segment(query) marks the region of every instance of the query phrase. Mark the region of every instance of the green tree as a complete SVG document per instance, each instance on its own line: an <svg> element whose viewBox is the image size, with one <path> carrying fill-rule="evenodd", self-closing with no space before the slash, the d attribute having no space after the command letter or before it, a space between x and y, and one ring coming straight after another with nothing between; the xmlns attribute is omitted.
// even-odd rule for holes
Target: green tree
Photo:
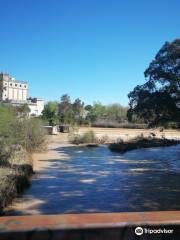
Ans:
<svg viewBox="0 0 180 240"><path fill-rule="evenodd" d="M91 105L87 105L83 108L87 111L90 112L92 110L93 106Z"/></svg>
<svg viewBox="0 0 180 240"><path fill-rule="evenodd" d="M146 80L146 84L136 86L132 92L130 92L128 96L130 100L129 104L130 108L128 112L128 117L131 121L135 113L137 115L151 126L164 125L171 121L175 121L180 123L180 39L177 39L170 43L168 41L164 44L148 67L144 72Z"/></svg>
<svg viewBox="0 0 180 240"><path fill-rule="evenodd" d="M110 121L116 123L122 122L126 120L127 118L127 108L120 105L121 104L116 103L108 105L103 105L99 102L96 102L92 105L94 106L87 106L84 108L89 110L88 111L87 117L90 121L92 123L96 122L107 123Z"/></svg>
<svg viewBox="0 0 180 240"><path fill-rule="evenodd" d="M72 103L72 108L74 117L74 121L78 124L80 124L83 120L83 115L84 103L78 98L76 99L75 100L73 104Z"/></svg>
<svg viewBox="0 0 180 240"><path fill-rule="evenodd" d="M73 124L74 120L74 116L71 102L70 96L68 94L64 94L64 96L63 94L60 100L60 102L58 106L58 112L59 118L61 123L66 124Z"/></svg>
<svg viewBox="0 0 180 240"><path fill-rule="evenodd" d="M48 102L45 106L43 111L42 114L43 119L44 119L48 120L49 124L49 125L53 126L57 124L58 122L58 103L55 101L52 101Z"/></svg>
<svg viewBox="0 0 180 240"><path fill-rule="evenodd" d="M35 119L20 118L17 115L17 111L16 107L14 107L6 105L0 105L0 151L2 142L6 143L8 145L20 145L26 148L26 143L31 144L36 133L38 139L38 134L39 136L39 140L42 134L44 134L42 129L40 120L33 118ZM31 134L32 127L34 128L34 132L32 133Z"/></svg>
<svg viewBox="0 0 180 240"><path fill-rule="evenodd" d="M89 105L85 107L85 110L89 111L88 112L86 119L92 123L93 123L98 120L100 119L104 119L105 118L106 108L106 107L99 102L95 102L94 101L93 106Z"/></svg>
<svg viewBox="0 0 180 240"><path fill-rule="evenodd" d="M93 107L93 112L96 117L96 119L104 119L106 116L106 106L105 106L99 102L94 102Z"/></svg>
<svg viewBox="0 0 180 240"><path fill-rule="evenodd" d="M122 106L122 105L115 103L113 104L111 104L106 107L106 112L107 120L108 120L116 122L125 122L123 121L127 120L127 108Z"/></svg>

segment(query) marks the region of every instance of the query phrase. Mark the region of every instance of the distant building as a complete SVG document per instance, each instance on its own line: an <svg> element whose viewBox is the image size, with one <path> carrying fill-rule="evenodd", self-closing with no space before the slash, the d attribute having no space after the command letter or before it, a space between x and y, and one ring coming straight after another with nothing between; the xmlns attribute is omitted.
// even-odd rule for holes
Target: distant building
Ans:
<svg viewBox="0 0 180 240"><path fill-rule="evenodd" d="M28 106L30 110L30 115L33 116L37 116L41 115L44 108L44 100L40 98L29 98L28 101Z"/></svg>
<svg viewBox="0 0 180 240"><path fill-rule="evenodd" d="M24 81L19 81L14 78L10 77L10 75L5 73L0 73L0 101L6 103L16 106L27 104L30 110L29 116L39 116L41 115L44 108L44 100L39 98L28 98L28 83Z"/></svg>
<svg viewBox="0 0 180 240"><path fill-rule="evenodd" d="M8 101L6 100L19 101L26 102L27 101L28 93L28 83L23 81L17 81L13 78L11 78L8 74L0 73L0 85L1 83L0 100L3 101Z"/></svg>

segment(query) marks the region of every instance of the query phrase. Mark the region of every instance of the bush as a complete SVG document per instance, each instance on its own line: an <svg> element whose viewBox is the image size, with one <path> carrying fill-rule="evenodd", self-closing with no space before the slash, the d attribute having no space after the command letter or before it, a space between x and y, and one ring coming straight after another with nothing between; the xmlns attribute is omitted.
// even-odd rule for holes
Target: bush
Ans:
<svg viewBox="0 0 180 240"><path fill-rule="evenodd" d="M89 131L87 132L82 135L77 134L73 134L69 135L69 141L74 144L78 145L79 144L103 144L108 142L109 138L107 135L103 135L101 138L97 138L97 137L93 131Z"/></svg>
<svg viewBox="0 0 180 240"><path fill-rule="evenodd" d="M28 153L26 152L30 152L41 149L45 144L45 134L41 126L41 121L38 119L27 119L26 117L22 118L22 113L20 117L17 113L15 108L8 106L0 105L0 180L1 184L0 189L0 213L6 205L10 203L14 197L26 187L28 183L29 176L33 173L31 160Z"/></svg>
<svg viewBox="0 0 180 240"><path fill-rule="evenodd" d="M78 134L71 134L70 136L69 134L69 139L70 143L75 144L77 145L82 143L81 140L81 136Z"/></svg>
<svg viewBox="0 0 180 240"><path fill-rule="evenodd" d="M99 139L99 143L102 144L106 143L110 140L109 139L108 135L104 135L100 138Z"/></svg>
<svg viewBox="0 0 180 240"><path fill-rule="evenodd" d="M77 144L82 144L86 143L84 144L93 143L98 143L98 140L94 132L93 131L89 131L87 132L82 135L76 134L72 134L69 139L71 143L75 144L79 145Z"/></svg>
<svg viewBox="0 0 180 240"><path fill-rule="evenodd" d="M25 148L28 152L30 152L38 150L43 150L46 146L45 131L42 127L41 121L38 119L30 119L25 122L24 121L25 138L22 140L24 141L23 144Z"/></svg>
<svg viewBox="0 0 180 240"><path fill-rule="evenodd" d="M0 137L8 137L10 136L12 131L15 126L16 118L16 116L14 108L13 108L9 106L0 105Z"/></svg>
<svg viewBox="0 0 180 240"><path fill-rule="evenodd" d="M3 210L13 199L15 197L20 193L28 186L29 182L29 178L33 172L32 165L32 160L24 149L20 146L7 144L5 148L4 149L4 144L0 152L2 158L3 148L5 153L3 159L7 160L4 162L1 161L1 165L0 170L0 183L1 181L0 190L0 214L1 216ZM13 148L9 149L9 146Z"/></svg>
<svg viewBox="0 0 180 240"><path fill-rule="evenodd" d="M8 106L0 105L0 160L0 165L5 164L7 163L9 158L13 155L14 150L17 146L21 146L22 147L28 152L32 152L32 151L44 149L46 141L45 137L45 133L42 127L41 128L42 124L40 120L35 118L30 119L24 118L19 118L16 112L16 109L12 107Z"/></svg>
<svg viewBox="0 0 180 240"><path fill-rule="evenodd" d="M84 133L81 139L82 141L82 143L97 143L98 141L98 140L94 132L93 131L89 131L85 133Z"/></svg>
<svg viewBox="0 0 180 240"><path fill-rule="evenodd" d="M6 139L2 139L1 137L0 142L0 166L5 165L9 164L8 163L8 161L12 155L13 151L13 146L11 144L10 145Z"/></svg>

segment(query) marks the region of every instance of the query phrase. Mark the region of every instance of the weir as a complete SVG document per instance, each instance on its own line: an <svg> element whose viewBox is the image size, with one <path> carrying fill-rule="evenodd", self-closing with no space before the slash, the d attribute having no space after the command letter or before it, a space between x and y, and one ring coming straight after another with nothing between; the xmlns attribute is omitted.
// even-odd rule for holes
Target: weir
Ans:
<svg viewBox="0 0 180 240"><path fill-rule="evenodd" d="M51 215L17 216L4 216L0 218L0 240L47 240L60 240L64 239L91 240L102 240L111 239L115 240L124 239L154 239L149 237L153 237L144 232L141 236L136 235L135 232L136 227L142 227L143 230L150 229L170 229L172 233L164 235L163 239L177 239L178 233L178 226L180 223L180 211L159 211L157 212L136 212L114 213L104 213L82 214L71 214Z"/></svg>

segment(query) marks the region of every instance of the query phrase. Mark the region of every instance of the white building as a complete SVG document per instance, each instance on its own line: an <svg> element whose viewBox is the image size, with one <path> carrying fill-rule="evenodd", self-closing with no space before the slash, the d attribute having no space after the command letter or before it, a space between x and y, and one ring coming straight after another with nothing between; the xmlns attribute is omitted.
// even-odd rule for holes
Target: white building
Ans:
<svg viewBox="0 0 180 240"><path fill-rule="evenodd" d="M30 115L33 116L39 116L41 115L44 108L44 100L40 98L34 98L32 99L28 99L28 106L30 110Z"/></svg>
<svg viewBox="0 0 180 240"><path fill-rule="evenodd" d="M41 115L44 108L44 100L39 98L28 98L28 83L24 81L18 81L14 78L10 77L9 74L1 73L0 74L0 101L2 102L6 102L16 106L18 105L27 104L30 110L29 116L39 116Z"/></svg>
<svg viewBox="0 0 180 240"><path fill-rule="evenodd" d="M9 100L26 102L28 97L28 86L27 82L21 81L17 81L13 78L11 78L8 74L0 73L1 90L0 93L0 100L3 101Z"/></svg>

